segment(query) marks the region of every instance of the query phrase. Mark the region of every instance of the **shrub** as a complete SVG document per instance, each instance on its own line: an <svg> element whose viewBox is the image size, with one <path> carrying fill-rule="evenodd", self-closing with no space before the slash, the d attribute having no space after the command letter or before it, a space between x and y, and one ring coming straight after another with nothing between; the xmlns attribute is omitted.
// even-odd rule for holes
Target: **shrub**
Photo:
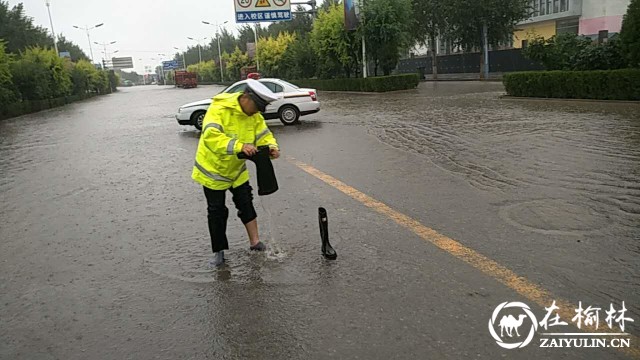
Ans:
<svg viewBox="0 0 640 360"><path fill-rule="evenodd" d="M591 40L568 33L557 35L545 40L544 38L537 38L531 41L529 45L523 50L524 55L530 59L541 63L546 70L573 70L576 59L581 52L591 45Z"/></svg>
<svg viewBox="0 0 640 360"><path fill-rule="evenodd" d="M11 59L5 51L5 46L4 42L0 41L0 108L4 107L18 99L18 95L15 90L12 80L12 75L10 69L10 63Z"/></svg>
<svg viewBox="0 0 640 360"><path fill-rule="evenodd" d="M623 57L619 42L617 41L613 40L603 44L591 44L584 48L575 56L572 70L612 70L624 68L626 67L626 63Z"/></svg>
<svg viewBox="0 0 640 360"><path fill-rule="evenodd" d="M19 60L13 63L11 68L13 80L16 87L21 94L23 99L30 100L38 100L64 96L69 95L71 91L72 87L71 75L64 63L65 60L59 57L54 51L40 48L28 48L21 56Z"/></svg>
<svg viewBox="0 0 640 360"><path fill-rule="evenodd" d="M512 96L523 97L562 98L612 100L640 100L640 69L625 69L619 70L573 71L523 72L505 74L503 80L507 94Z"/></svg>
<svg viewBox="0 0 640 360"><path fill-rule="evenodd" d="M539 38L533 40L529 46L523 50L525 56L532 60L539 62L543 65L546 70L611 70L623 68L627 65L623 57L623 53L619 41L613 40L602 44L594 43L591 39L568 33L564 33L547 39Z"/></svg>
<svg viewBox="0 0 640 360"><path fill-rule="evenodd" d="M212 60L203 62L196 64L188 65L187 71L197 73L199 83L200 82L216 82L220 81L220 69L216 63Z"/></svg>
<svg viewBox="0 0 640 360"><path fill-rule="evenodd" d="M304 87L314 88L318 90L333 91L350 91L373 92L383 92L401 90L413 89L417 87L420 79L418 74L404 74L379 77L361 78L349 78L320 80L316 79L292 80L292 82L299 86Z"/></svg>

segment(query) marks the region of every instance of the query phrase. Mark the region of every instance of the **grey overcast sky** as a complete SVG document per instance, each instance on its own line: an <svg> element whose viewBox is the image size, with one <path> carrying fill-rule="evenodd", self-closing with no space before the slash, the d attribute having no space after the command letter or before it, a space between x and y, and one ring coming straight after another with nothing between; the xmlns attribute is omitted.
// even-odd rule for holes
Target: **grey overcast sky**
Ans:
<svg viewBox="0 0 640 360"><path fill-rule="evenodd" d="M134 58L135 71L141 73L146 65L156 65L163 59L170 59L175 52L174 47L184 48L197 44L186 37L201 38L214 36L216 27L202 24L203 20L213 23L229 21L225 26L228 30L236 32L237 25L234 16L234 0L50 0L53 24L56 34L61 34L78 45L90 56L89 45L85 31L73 28L74 25L91 27L96 24L105 23L102 27L90 31L91 41L101 43L117 41L107 49L109 53L119 50L116 56L130 56ZM26 14L34 19L34 23L51 31L45 0L8 0L10 7L23 2ZM103 46L92 44L94 58L98 63L102 57ZM166 54L165 58L157 54Z"/></svg>

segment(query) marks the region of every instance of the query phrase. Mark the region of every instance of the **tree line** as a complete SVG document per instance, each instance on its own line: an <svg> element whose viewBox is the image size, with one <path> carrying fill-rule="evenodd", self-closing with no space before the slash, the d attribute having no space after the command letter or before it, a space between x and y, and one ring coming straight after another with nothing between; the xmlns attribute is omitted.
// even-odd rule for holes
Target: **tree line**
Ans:
<svg viewBox="0 0 640 360"><path fill-rule="evenodd" d="M72 58L61 58L53 49L53 39L44 28L34 25L32 19L26 15L22 3L10 8L8 2L0 1L0 107L4 108L9 105L17 102L42 100L58 98L73 95L84 95L88 93L105 94L114 90L119 81L114 73L96 69L79 47L61 36L58 39L59 51L68 51Z"/></svg>

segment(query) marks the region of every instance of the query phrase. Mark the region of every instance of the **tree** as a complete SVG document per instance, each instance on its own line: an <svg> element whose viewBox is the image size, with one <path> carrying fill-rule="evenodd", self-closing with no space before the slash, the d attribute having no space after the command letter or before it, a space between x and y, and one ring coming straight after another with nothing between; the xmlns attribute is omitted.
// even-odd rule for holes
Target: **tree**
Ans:
<svg viewBox="0 0 640 360"><path fill-rule="evenodd" d="M414 41L421 45L426 46L429 41L431 45L432 67L433 78L437 79L438 75L437 64L437 53L435 50L436 38L446 34L448 25L449 7L449 1L445 0L412 0L412 11L414 15L412 20L411 33Z"/></svg>
<svg viewBox="0 0 640 360"><path fill-rule="evenodd" d="M620 34L620 41L623 54L630 67L640 68L640 0L632 0L624 17Z"/></svg>
<svg viewBox="0 0 640 360"><path fill-rule="evenodd" d="M242 68L251 64L251 60L247 54L241 51L239 47L236 47L233 53L229 54L227 53L223 54L222 58L226 68L225 76L230 80L234 81L240 79L241 75L241 70Z"/></svg>
<svg viewBox="0 0 640 360"><path fill-rule="evenodd" d="M342 4L342 1L340 0L324 0L321 5L320 7L320 11L325 11L325 12L336 6L338 6Z"/></svg>
<svg viewBox="0 0 640 360"><path fill-rule="evenodd" d="M284 32L275 37L261 38L259 41L258 53L257 55L259 59L261 68L260 71L267 76L272 77L281 77L285 70L282 66L282 58L287 49L296 39L296 35Z"/></svg>
<svg viewBox="0 0 640 360"><path fill-rule="evenodd" d="M280 33L295 33L299 37L309 33L313 27L313 18L311 14L301 13L296 14L294 13L291 21L285 21L275 22L268 26L267 30L268 36L276 38ZM305 8L298 4L296 11L305 11Z"/></svg>
<svg viewBox="0 0 640 360"><path fill-rule="evenodd" d="M452 38L456 39L456 43L466 50L477 49L482 49L484 44L483 29L486 25L487 31L487 45L495 46L510 41L517 23L530 17L530 11L529 0L452 0L449 15ZM484 54L481 50L481 79L484 72Z"/></svg>
<svg viewBox="0 0 640 360"><path fill-rule="evenodd" d="M254 27L250 25L246 24L238 29L239 33L237 46L239 47L242 52L246 52L247 48L246 43L255 43L255 36ZM258 35L261 35L262 31L261 27L258 25Z"/></svg>
<svg viewBox="0 0 640 360"><path fill-rule="evenodd" d="M400 56L400 52L408 48L410 41L410 31L411 4L409 0L370 0L365 3L364 14L365 21L361 25L369 49L368 53L372 55L374 62L374 75L377 76L377 70L379 66L382 68L384 75L389 75L391 71L396 66Z"/></svg>
<svg viewBox="0 0 640 360"><path fill-rule="evenodd" d="M233 33L229 32L226 28L223 28L220 34L219 34L221 42L221 52L225 52L229 53L233 52L235 48L238 44L238 42ZM217 38L216 40L216 48L217 46Z"/></svg>
<svg viewBox="0 0 640 360"><path fill-rule="evenodd" d="M24 7L22 3L16 5L10 10L8 3L0 0L0 38L6 41L6 52L17 54L20 50L24 50L28 47L53 47L53 39L49 36L47 31L39 26L34 26L32 18L25 16Z"/></svg>
<svg viewBox="0 0 640 360"><path fill-rule="evenodd" d="M120 70L116 70L116 72L120 77L120 78L124 80L128 80L135 84L140 83L143 81L142 75L140 75L136 72L134 71L128 72Z"/></svg>
<svg viewBox="0 0 640 360"><path fill-rule="evenodd" d="M193 72L197 74L200 81L209 82L215 82L220 81L220 69L216 63L212 60L208 61L197 64L189 65L188 67L188 71Z"/></svg>
<svg viewBox="0 0 640 360"><path fill-rule="evenodd" d="M5 108L9 104L14 103L18 98L18 94L15 89L12 80L11 68L10 67L11 57L7 54L5 50L5 46L4 42L0 41L0 107Z"/></svg>
<svg viewBox="0 0 640 360"><path fill-rule="evenodd" d="M337 4L330 7L327 11L320 10L311 33L311 44L315 51L318 58L318 76L325 78L330 78L338 76L343 72L348 78L355 67L357 69L358 59L353 55L358 53L359 44L354 35L347 32L344 28L343 7Z"/></svg>
<svg viewBox="0 0 640 360"><path fill-rule="evenodd" d="M309 36L303 36L289 45L282 57L282 77L289 79L299 79L310 78L316 75L316 71L318 59L311 45Z"/></svg>
<svg viewBox="0 0 640 360"><path fill-rule="evenodd" d="M58 38L58 48L60 52L65 52L65 51L70 53L71 59L73 62L77 62L80 60L90 60L89 58L83 51L80 47L72 42L67 40L62 34Z"/></svg>

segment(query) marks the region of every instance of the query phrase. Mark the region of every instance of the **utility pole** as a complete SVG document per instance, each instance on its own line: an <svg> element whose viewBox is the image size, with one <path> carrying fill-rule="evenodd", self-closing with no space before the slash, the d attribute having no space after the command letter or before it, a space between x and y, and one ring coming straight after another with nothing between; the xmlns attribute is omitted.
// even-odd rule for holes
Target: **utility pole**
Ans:
<svg viewBox="0 0 640 360"><path fill-rule="evenodd" d="M317 4L317 0L308 0L310 1L298 2L291 2L291 5L306 5L311 6L311 10L303 11L292 11L292 14L309 14L313 15L314 18L316 18L318 14L318 12L316 8Z"/></svg>
<svg viewBox="0 0 640 360"><path fill-rule="evenodd" d="M209 22L205 21L202 21L202 23L209 25L215 26L216 28L216 34L218 45L219 64L220 68L221 78L221 82L224 81L224 77L223 66L221 55L221 50L220 37L222 32L221 29L221 25L217 23L213 24ZM221 24L223 25L228 23L228 21L225 21Z"/></svg>
<svg viewBox="0 0 640 360"><path fill-rule="evenodd" d="M207 38L208 37L200 38L196 39L192 37L186 37L189 39L195 41L197 41L198 45L199 59L200 64L202 61L201 49L200 42L206 40Z"/></svg>
<svg viewBox="0 0 640 360"><path fill-rule="evenodd" d="M367 62L366 51L366 43L364 33L362 36L362 54L363 70L362 68L363 74L363 78L367 78L368 76ZM361 8L359 12L361 15L361 20L364 25L365 20L364 15L364 0L360 0L359 2L360 8Z"/></svg>
<svg viewBox="0 0 640 360"><path fill-rule="evenodd" d="M50 8L50 0L46 0L46 4L50 21L51 26L51 30L53 37L55 52L56 52L56 56L60 56L59 53L57 45L57 38L54 29L51 15Z"/></svg>
<svg viewBox="0 0 640 360"><path fill-rule="evenodd" d="M260 67L259 63L258 50L258 36L257 32L259 23L255 23L254 38L255 36L255 50L256 68L259 73Z"/></svg>
<svg viewBox="0 0 640 360"><path fill-rule="evenodd" d="M185 52L187 51L182 51L180 48L176 47L173 48L175 49L182 52L183 66L183 67L186 72L187 68L185 57Z"/></svg>
<svg viewBox="0 0 640 360"><path fill-rule="evenodd" d="M90 52L92 63L95 63L93 54L92 49L92 45L89 31L93 29L104 25L104 23L100 23L90 28L88 26L82 27L80 27L75 25L72 27L79 29L85 30L87 35L88 40L90 47Z"/></svg>
<svg viewBox="0 0 640 360"><path fill-rule="evenodd" d="M98 45L102 45L104 50L104 54L105 58L104 59L105 61L109 59L109 55L107 51L107 46L110 45L114 44L117 42L115 41L111 41L113 42L108 42L102 43L94 42L94 44Z"/></svg>
<svg viewBox="0 0 640 360"><path fill-rule="evenodd" d="M489 61L488 40L488 30L486 22L483 25L483 45L484 49L483 50L484 56L483 63L484 61L483 78L486 80L490 79L489 78Z"/></svg>

